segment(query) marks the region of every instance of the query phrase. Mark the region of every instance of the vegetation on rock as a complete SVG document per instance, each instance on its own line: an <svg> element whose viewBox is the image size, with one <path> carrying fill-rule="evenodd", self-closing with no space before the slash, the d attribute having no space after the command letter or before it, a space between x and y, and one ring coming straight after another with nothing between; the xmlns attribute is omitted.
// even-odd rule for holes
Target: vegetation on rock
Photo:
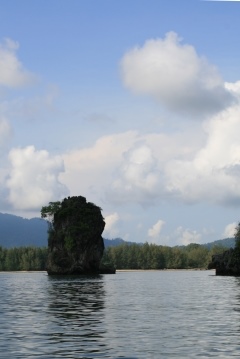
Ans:
<svg viewBox="0 0 240 359"><path fill-rule="evenodd" d="M235 241L236 239L235 243L235 247L236 251L240 253L240 222L239 222L236 228L235 237Z"/></svg>
<svg viewBox="0 0 240 359"><path fill-rule="evenodd" d="M49 274L71 274L99 272L99 268L104 249L102 234L105 224L103 217L101 213L101 208L90 202L87 202L85 198L81 196L67 197L61 202L50 202L48 206L42 207L41 214L42 218L47 218L49 223L48 240L48 253L47 270Z"/></svg>
<svg viewBox="0 0 240 359"><path fill-rule="evenodd" d="M212 259L208 266L209 270L211 268L215 268L216 270L216 275L220 275L239 276L240 274L240 223L237 224L235 235L235 247L233 250L232 248L226 251L221 254L217 254L212 256Z"/></svg>

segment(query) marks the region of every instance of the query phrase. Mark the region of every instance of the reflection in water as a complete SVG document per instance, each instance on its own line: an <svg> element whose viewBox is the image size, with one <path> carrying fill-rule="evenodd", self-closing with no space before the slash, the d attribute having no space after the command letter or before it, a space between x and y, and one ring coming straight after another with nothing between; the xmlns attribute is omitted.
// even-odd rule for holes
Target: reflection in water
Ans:
<svg viewBox="0 0 240 359"><path fill-rule="evenodd" d="M78 358L81 353L86 357L93 357L94 353L98 357L102 352L106 353L107 348L104 342L104 336L105 332L103 320L104 300L105 293L104 288L104 283L101 277L77 276L67 277L52 276L47 278L49 282L48 291L48 316L49 320L48 333L48 339L51 345L50 347L55 349L52 354L57 355L61 355L65 357Z"/></svg>
<svg viewBox="0 0 240 359"><path fill-rule="evenodd" d="M49 277L42 273L2 274L0 276L0 358L39 358L43 359L66 358L76 359L81 358L99 358L104 355L108 359L108 349L105 343L104 314L105 289L104 277L76 277Z"/></svg>
<svg viewBox="0 0 240 359"><path fill-rule="evenodd" d="M103 282L101 277L59 277L53 276L47 278L51 285L48 287L49 301L49 306L50 312L59 317L68 320L81 319L90 315L104 308L104 296L105 294Z"/></svg>
<svg viewBox="0 0 240 359"><path fill-rule="evenodd" d="M235 280L235 286L237 290L237 291L235 294L234 292L235 302L234 310L238 312L240 312L240 277L236 277L234 278ZM239 331L240 333L240 329L239 327Z"/></svg>

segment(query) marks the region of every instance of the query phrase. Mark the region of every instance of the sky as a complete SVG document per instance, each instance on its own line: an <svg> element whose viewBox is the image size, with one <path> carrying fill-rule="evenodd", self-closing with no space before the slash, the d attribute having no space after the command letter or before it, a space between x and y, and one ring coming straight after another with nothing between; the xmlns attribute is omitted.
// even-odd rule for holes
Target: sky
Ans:
<svg viewBox="0 0 240 359"><path fill-rule="evenodd" d="M171 246L193 243L204 243L233 236L240 217L240 28L240 4L232 1L164 0L45 0L0 0L0 212L18 215L25 218L40 217L41 207L69 196L81 196L101 207L106 224L103 236L110 239L120 237L128 241L152 243Z"/></svg>

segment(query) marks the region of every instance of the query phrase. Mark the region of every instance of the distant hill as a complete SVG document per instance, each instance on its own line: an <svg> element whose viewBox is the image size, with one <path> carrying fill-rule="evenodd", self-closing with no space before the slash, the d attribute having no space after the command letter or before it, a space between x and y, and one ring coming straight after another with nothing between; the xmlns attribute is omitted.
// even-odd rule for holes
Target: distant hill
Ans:
<svg viewBox="0 0 240 359"><path fill-rule="evenodd" d="M135 244L141 245L144 243L140 243L132 242L124 241L124 240L120 238L110 239L106 239L104 238L105 249L106 248L111 246L113 247L118 246L122 244L126 244L130 245Z"/></svg>
<svg viewBox="0 0 240 359"><path fill-rule="evenodd" d="M40 218L25 219L19 216L12 215L0 213L0 246L7 248L14 247L27 246L31 246L42 247L47 246L47 236L48 238L47 229L48 229L46 221ZM226 239L218 240L203 245L209 249L216 245L225 247L229 248L235 246L235 238L224 238ZM135 242L131 242L125 241L121 238L115 238L113 239L104 239L105 247L113 246L117 246L123 244L136 244ZM144 243L139 243L137 244L141 245Z"/></svg>
<svg viewBox="0 0 240 359"><path fill-rule="evenodd" d="M48 229L46 221L40 218L25 219L19 216L7 214L0 213L0 246L7 248L14 247L27 246L31 246L42 247L47 246L47 237L48 239L47 229ZM105 247L113 246L117 246L124 243L130 245L135 242L127 242L120 238L110 239L104 239Z"/></svg>
<svg viewBox="0 0 240 359"><path fill-rule="evenodd" d="M38 247L47 246L47 222L44 220L39 218L25 219L21 217L13 215L0 213L0 246L8 248L12 247L29 246L36 246Z"/></svg>
<svg viewBox="0 0 240 359"><path fill-rule="evenodd" d="M216 241L204 244L202 245L208 248L209 249L210 249L215 246L220 246L228 248L234 248L235 246L235 238L224 238L226 239L216 240Z"/></svg>
<svg viewBox="0 0 240 359"><path fill-rule="evenodd" d="M215 246L220 246L228 248L234 248L235 246L235 238L224 238L226 239L217 240L213 242L205 243L207 244L202 244L202 246L206 247L209 249L210 249ZM143 243L129 242L122 240L124 239L118 238L114 238L116 239L104 239L105 245L105 247L114 246L114 247L122 244L126 244L130 245L135 244L143 245ZM178 245L177 247L179 247ZM183 245L182 247L184 247Z"/></svg>
<svg viewBox="0 0 240 359"><path fill-rule="evenodd" d="M234 248L235 246L235 238L224 238L226 239L217 240L213 242L205 243L207 244L202 244L202 246L206 247L209 249L210 249L215 246L220 246L228 248ZM104 239L105 245L105 247L114 246L114 247L122 244L126 244L130 245L135 244L143 245L143 243L129 242L122 240L124 239L118 238L114 238L116 239ZM181 246L179 247L183 247L185 246Z"/></svg>

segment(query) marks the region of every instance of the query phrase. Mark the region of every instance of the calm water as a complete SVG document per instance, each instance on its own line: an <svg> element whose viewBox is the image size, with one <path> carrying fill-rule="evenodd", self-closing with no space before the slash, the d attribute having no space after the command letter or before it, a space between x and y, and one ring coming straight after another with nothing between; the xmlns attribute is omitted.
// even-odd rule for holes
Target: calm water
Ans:
<svg viewBox="0 0 240 359"><path fill-rule="evenodd" d="M50 277L43 273L0 273L0 359L39 358L45 359L60 358L145 358L225 358L240 357L240 278L228 277L216 277L213 271L157 271L155 272L122 272L115 275L105 275L97 277Z"/></svg>

